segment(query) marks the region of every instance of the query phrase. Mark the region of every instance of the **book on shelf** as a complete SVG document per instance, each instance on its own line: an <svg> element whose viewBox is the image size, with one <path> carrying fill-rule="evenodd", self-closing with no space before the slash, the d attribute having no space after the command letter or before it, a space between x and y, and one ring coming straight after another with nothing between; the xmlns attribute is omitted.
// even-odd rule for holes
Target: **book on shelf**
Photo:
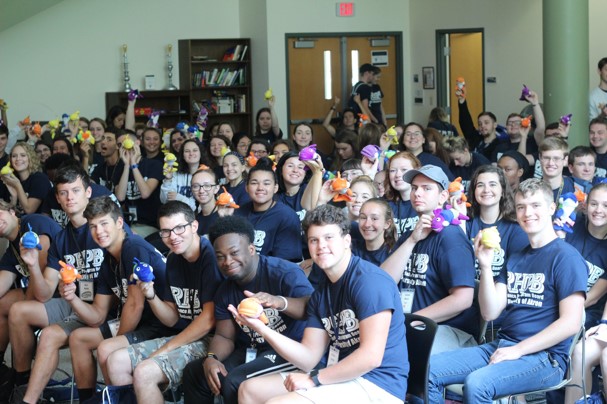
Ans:
<svg viewBox="0 0 607 404"><path fill-rule="evenodd" d="M232 61L234 57L235 51L235 47L229 47L225 52L223 56L222 61Z"/></svg>
<svg viewBox="0 0 607 404"><path fill-rule="evenodd" d="M242 45L238 44L236 46L231 60L235 61L239 61L242 50Z"/></svg>
<svg viewBox="0 0 607 404"><path fill-rule="evenodd" d="M246 67L242 67L237 69L224 68L220 70L216 68L212 70L203 70L199 73L194 73L192 76L192 87L197 88L211 86L222 87L244 85L246 84Z"/></svg>
<svg viewBox="0 0 607 404"><path fill-rule="evenodd" d="M245 56L248 49L248 45L244 45L242 52L240 56L240 61L244 61L245 60Z"/></svg>

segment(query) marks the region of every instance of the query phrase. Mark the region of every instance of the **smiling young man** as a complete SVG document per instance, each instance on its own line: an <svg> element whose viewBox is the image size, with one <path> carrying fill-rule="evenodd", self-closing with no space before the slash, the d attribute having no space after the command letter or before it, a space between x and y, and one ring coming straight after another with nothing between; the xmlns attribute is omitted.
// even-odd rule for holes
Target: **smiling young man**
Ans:
<svg viewBox="0 0 607 404"><path fill-rule="evenodd" d="M330 205L322 205L307 213L303 224L312 258L328 278L312 296L307 307L307 323L301 342L294 341L264 325L261 321L239 315L234 307L229 307L236 320L259 333L281 355L303 371L273 375L249 380L242 384L239 393L239 404L265 403L272 397L271 403L327 403L331 402L374 403L402 403L407 389L408 362L403 313L397 288L388 275L376 266L351 254L350 221L342 210ZM324 356L327 362L320 363Z"/></svg>
<svg viewBox="0 0 607 404"><path fill-rule="evenodd" d="M138 402L149 404L164 403L161 387L175 388L181 383L182 371L187 363L205 355L209 339L208 333L215 327L214 307L213 298L221 280L213 250L208 240L197 234L198 224L190 207L181 201L170 201L160 207L158 214L159 233L164 243L172 251L167 260L166 287L160 289L155 287L154 282L138 283L154 315L166 326L176 329L180 333L172 337L159 338L132 345L114 352L109 356L107 368L110 380L105 380L109 384L119 386L133 384Z"/></svg>
<svg viewBox="0 0 607 404"><path fill-rule="evenodd" d="M590 145L596 154L596 165L597 169L596 176L603 177L607 177L607 118L600 116L590 121L589 127L589 141Z"/></svg>
<svg viewBox="0 0 607 404"><path fill-rule="evenodd" d="M592 90L589 95L589 118L591 120L597 117L602 113L607 112L607 57L600 59L597 65L598 69L597 71L600 79L599 85Z"/></svg>
<svg viewBox="0 0 607 404"><path fill-rule="evenodd" d="M97 282L97 293L92 304L85 303L75 294L76 284L60 285L60 292L63 298L69 302L73 310L88 326L76 330L70 335L69 344L73 368L80 401L84 401L93 395L97 378L97 367L92 353L96 348L100 368L107 380L107 358L113 352L134 343L173 334L171 330L165 326L155 317L146 301L140 288L135 285L132 278L135 259L152 267L156 282L156 288L162 291L166 277L165 272L165 264L166 260L162 254L138 235L125 233L121 209L108 196L91 199L83 215L88 221L93 240L107 251L106 259L108 263L100 272ZM105 322L106 317L110 314L117 305L116 319Z"/></svg>
<svg viewBox="0 0 607 404"><path fill-rule="evenodd" d="M36 248L21 252L21 258L28 268L30 275L29 289L31 288L36 301L24 301L13 304L9 313L9 331L11 344L14 354L14 366L16 372L14 399L17 403L23 396L23 401L35 403L58 363L60 347L67 344L69 335L76 329L86 326L73 311L68 302L60 298L52 298L59 283L60 260L74 267L82 277L77 283L77 294L84 301L92 302L95 294L94 282L104 262L104 253L102 248L92 239L86 219L83 215L91 194L88 175L81 167L69 166L57 171L55 178L55 187L57 199L70 220L66 228L57 234L48 252L46 269L39 266L39 252ZM30 373L30 368L36 341L34 331L38 328L42 328L36 351L36 360Z"/></svg>
<svg viewBox="0 0 607 404"><path fill-rule="evenodd" d="M488 321L495 319L504 311L503 322L495 341L477 347L467 348L432 356L430 365L429 402L443 403L443 388L448 384L464 383L464 403L491 403L496 397L538 390L554 385L561 381L566 370L568 350L573 335L578 332L582 324L586 284L588 275L585 261L576 250L558 237L553 229L552 216L556 208L550 187L539 179L530 179L521 183L515 195L515 204L518 222L529 237L530 246L511 256L498 277L494 278L492 267L494 249L483 246L480 242L480 237L476 237L475 249L481 271L479 297L482 316Z"/></svg>
<svg viewBox="0 0 607 404"><path fill-rule="evenodd" d="M476 311L472 306L475 282L475 270L474 257L471 244L460 227L455 225L447 226L439 232L432 231L430 225L435 215L434 210L442 208L449 195L447 188L449 183L446 175L439 167L427 165L417 170L410 170L405 173L404 180L411 183L411 203L420 218L412 232L403 234L397 244L400 245L381 266L385 271L389 273L400 288L403 310L428 317L439 323L439 329L433 347L435 353L475 344L473 336L477 334L479 322Z"/></svg>
<svg viewBox="0 0 607 404"><path fill-rule="evenodd" d="M574 182L572 178L563 175L563 169L565 165L568 153L568 144L558 137L550 137L543 140L539 147L539 156L542 172L542 178L552 189L554 201L557 205L561 196L566 193L571 192L575 192Z"/></svg>
<svg viewBox="0 0 607 404"><path fill-rule="evenodd" d="M215 334L209 346L207 357L190 363L184 371L184 384L185 403L213 403L214 395L222 394L225 404L236 404L238 400L238 389L240 384L249 378L265 374L295 369L284 359L255 331L237 324L228 310L229 305L237 306L245 297L256 297L263 306L271 328L298 341L302 336L304 325L305 306L313 290L305 275L296 264L277 258L258 255L253 244L255 230L246 219L235 216L219 218L209 231L209 238L213 244L220 270L225 277L215 296L215 317L217 322Z"/></svg>
<svg viewBox="0 0 607 404"><path fill-rule="evenodd" d="M591 188L595 178L596 164L596 154L589 146L576 146L569 152L568 159L568 168L576 189L588 194Z"/></svg>

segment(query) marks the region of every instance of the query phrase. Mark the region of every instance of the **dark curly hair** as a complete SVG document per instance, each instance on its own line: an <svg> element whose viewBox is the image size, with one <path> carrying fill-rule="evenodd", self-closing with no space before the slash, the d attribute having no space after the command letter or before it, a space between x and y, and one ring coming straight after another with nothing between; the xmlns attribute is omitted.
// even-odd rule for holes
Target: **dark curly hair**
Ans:
<svg viewBox="0 0 607 404"><path fill-rule="evenodd" d="M242 216L231 216L221 217L210 227L208 235L209 240L213 245L216 239L224 235L234 233L247 238L249 243L253 243L255 236L255 231L251 223Z"/></svg>

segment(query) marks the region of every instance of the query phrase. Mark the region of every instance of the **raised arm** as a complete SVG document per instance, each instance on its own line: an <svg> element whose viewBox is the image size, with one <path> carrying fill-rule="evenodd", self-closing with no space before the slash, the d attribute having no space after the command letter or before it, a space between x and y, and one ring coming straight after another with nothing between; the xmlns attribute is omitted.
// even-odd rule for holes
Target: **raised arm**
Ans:
<svg viewBox="0 0 607 404"><path fill-rule="evenodd" d="M279 120L275 111L275 98L273 95L268 101L268 103L271 115L272 123L272 131L277 138L280 134Z"/></svg>
<svg viewBox="0 0 607 404"><path fill-rule="evenodd" d="M336 110L336 109L340 102L340 99L337 97L334 98L334 103L329 110L326 115L323 121L322 125L332 137L335 137L336 132L335 128L331 125L331 121L333 117L333 115Z"/></svg>
<svg viewBox="0 0 607 404"><path fill-rule="evenodd" d="M302 196L301 203L302 207L308 211L312 210L317 206L319 194L322 187L323 167L321 159L317 160L305 161L304 164L309 167L312 172L312 175L306 188Z"/></svg>

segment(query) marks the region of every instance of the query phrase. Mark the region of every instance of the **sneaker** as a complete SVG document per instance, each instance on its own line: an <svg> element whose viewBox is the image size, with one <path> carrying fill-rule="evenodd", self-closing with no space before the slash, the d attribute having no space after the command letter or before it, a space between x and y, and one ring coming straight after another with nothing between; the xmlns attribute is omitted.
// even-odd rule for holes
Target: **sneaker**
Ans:
<svg viewBox="0 0 607 404"><path fill-rule="evenodd" d="M598 392L588 395L584 398L582 398L575 402L575 404L585 404L583 403L592 404L605 404L606 402L601 391L598 391Z"/></svg>
<svg viewBox="0 0 607 404"><path fill-rule="evenodd" d="M12 393L10 401L11 404L21 404L23 401L23 399L27 390L27 385L23 385L19 386L15 386Z"/></svg>

